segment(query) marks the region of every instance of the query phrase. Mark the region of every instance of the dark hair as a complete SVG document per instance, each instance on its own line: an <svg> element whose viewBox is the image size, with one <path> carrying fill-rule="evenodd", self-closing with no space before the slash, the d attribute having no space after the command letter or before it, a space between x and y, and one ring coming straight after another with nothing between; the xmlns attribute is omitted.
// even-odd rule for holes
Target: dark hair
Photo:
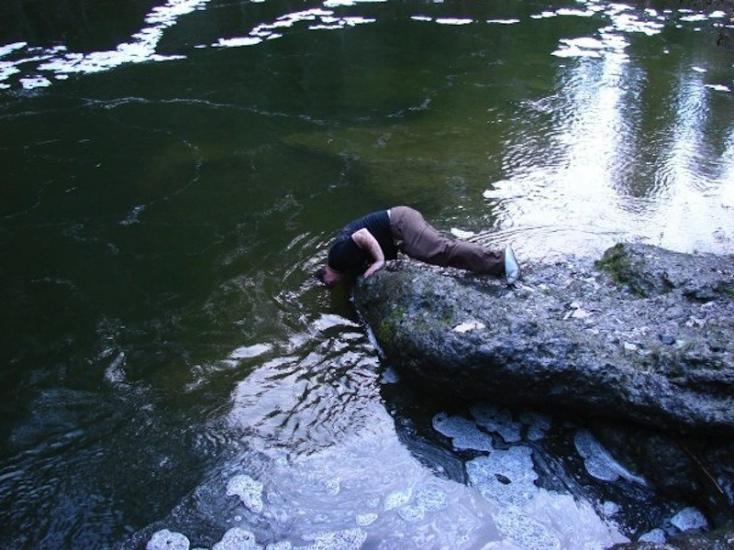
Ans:
<svg viewBox="0 0 734 550"><path fill-rule="evenodd" d="M326 269L323 265L314 272L313 276L323 284L327 286L330 286L326 283L325 279Z"/></svg>

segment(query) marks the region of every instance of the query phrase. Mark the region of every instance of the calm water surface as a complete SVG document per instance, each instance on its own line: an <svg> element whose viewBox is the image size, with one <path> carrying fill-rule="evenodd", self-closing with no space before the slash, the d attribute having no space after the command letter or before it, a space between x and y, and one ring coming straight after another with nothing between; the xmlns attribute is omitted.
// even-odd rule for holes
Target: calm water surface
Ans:
<svg viewBox="0 0 734 550"><path fill-rule="evenodd" d="M645 241L679 251L734 252L734 55L715 45L716 34L729 24L722 13L679 9L679 3L633 6L604 2L428 2L143 0L124 4L70 2L8 2L0 35L0 225L2 328L0 339L0 547L19 548L142 546L162 528L185 534L195 546L212 546L233 526L250 530L259 542L349 548L598 548L660 528L672 534L671 520L687 503L662 502L644 481L613 460L584 427L522 411L495 410L488 404L452 409L414 394L379 358L343 292L317 289L309 274L324 258L331 234L353 216L402 202L423 210L441 229L497 247L512 241L524 261L556 260L570 254L593 256L618 240Z"/></svg>

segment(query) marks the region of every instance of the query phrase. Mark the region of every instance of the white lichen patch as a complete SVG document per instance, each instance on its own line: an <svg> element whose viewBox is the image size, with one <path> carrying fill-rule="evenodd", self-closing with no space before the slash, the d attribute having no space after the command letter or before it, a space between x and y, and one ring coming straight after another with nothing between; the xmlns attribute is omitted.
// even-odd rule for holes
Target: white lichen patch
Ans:
<svg viewBox="0 0 734 550"><path fill-rule="evenodd" d="M475 330L481 330L487 327L484 324L478 321L474 320L470 320L461 323L453 328L453 332L464 333Z"/></svg>

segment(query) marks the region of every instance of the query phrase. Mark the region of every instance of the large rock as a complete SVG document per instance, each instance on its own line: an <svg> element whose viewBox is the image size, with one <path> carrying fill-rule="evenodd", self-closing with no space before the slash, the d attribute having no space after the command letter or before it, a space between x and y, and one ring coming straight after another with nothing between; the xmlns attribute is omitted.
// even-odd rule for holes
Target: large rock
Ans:
<svg viewBox="0 0 734 550"><path fill-rule="evenodd" d="M373 331L386 356L407 375L444 393L451 392L462 398L487 398L510 403L528 403L576 409L617 418L626 418L657 427L734 433L734 256L684 255L647 245L629 244L612 246L596 264L577 260L526 269L523 284L511 289L497 279L444 273L428 267L397 262L372 277L360 280L355 289L355 304Z"/></svg>

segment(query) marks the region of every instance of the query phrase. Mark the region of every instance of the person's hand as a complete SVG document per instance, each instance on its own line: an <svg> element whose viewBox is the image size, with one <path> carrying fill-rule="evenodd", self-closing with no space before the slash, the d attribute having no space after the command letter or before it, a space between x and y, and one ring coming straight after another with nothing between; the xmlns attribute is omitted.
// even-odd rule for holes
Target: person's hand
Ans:
<svg viewBox="0 0 734 550"><path fill-rule="evenodd" d="M367 278L369 277L381 269L385 265L385 261L384 260L380 260L371 264L364 274L364 277Z"/></svg>

